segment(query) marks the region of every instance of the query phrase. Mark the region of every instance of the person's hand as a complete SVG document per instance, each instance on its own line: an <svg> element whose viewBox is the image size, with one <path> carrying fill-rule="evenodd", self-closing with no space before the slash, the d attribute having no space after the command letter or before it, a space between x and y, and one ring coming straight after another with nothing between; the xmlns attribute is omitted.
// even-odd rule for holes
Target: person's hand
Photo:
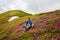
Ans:
<svg viewBox="0 0 60 40"><path fill-rule="evenodd" d="M32 24L32 29L34 26L34 24Z"/></svg>

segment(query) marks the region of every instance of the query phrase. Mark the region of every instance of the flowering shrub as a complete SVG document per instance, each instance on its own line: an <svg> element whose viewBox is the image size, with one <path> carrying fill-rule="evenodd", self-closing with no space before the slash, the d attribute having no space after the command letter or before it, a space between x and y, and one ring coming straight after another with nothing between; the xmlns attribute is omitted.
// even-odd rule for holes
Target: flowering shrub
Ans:
<svg viewBox="0 0 60 40"><path fill-rule="evenodd" d="M55 23L55 28L60 28L60 20L56 20Z"/></svg>
<svg viewBox="0 0 60 40"><path fill-rule="evenodd" d="M49 14L49 15L42 16L42 18L40 19L38 17L36 19L34 19L34 23L36 24L34 25L35 27L27 32L26 32L27 33L21 36L21 38L20 38L21 40L42 40L43 39L43 40L60 40L60 36L57 36L57 35L60 35L60 31L56 29L60 28L60 19L56 19L59 16L54 14ZM18 36L22 34L21 32L22 32L22 30L19 30L20 33L16 34L16 36ZM19 27L18 29L20 29ZM50 21L52 21L50 22ZM34 36L34 35L36 35ZM51 20L52 19L52 20ZM57 36L57 37L56 36ZM56 38L55 38L56 37Z"/></svg>
<svg viewBox="0 0 60 40"><path fill-rule="evenodd" d="M60 36L57 36L55 40L60 40Z"/></svg>

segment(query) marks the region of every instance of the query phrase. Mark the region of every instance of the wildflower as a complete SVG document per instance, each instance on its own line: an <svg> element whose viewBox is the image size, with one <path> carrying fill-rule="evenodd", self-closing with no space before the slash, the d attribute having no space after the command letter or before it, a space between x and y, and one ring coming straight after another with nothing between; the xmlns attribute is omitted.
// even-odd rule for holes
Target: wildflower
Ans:
<svg viewBox="0 0 60 40"><path fill-rule="evenodd" d="M55 21L55 28L60 28L60 20L59 19Z"/></svg>
<svg viewBox="0 0 60 40"><path fill-rule="evenodd" d="M58 36L57 35L56 40L60 40L60 36Z"/></svg>
<svg viewBox="0 0 60 40"><path fill-rule="evenodd" d="M60 28L60 25L56 25L55 28Z"/></svg>
<svg viewBox="0 0 60 40"><path fill-rule="evenodd" d="M38 36L36 40L43 40L39 37Z"/></svg>

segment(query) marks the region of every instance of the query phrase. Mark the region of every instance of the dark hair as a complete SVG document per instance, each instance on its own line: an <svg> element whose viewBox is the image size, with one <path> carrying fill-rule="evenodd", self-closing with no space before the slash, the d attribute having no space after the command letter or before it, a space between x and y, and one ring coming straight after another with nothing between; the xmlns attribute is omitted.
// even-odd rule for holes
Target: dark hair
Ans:
<svg viewBox="0 0 60 40"><path fill-rule="evenodd" d="M29 17L28 20L31 20Z"/></svg>

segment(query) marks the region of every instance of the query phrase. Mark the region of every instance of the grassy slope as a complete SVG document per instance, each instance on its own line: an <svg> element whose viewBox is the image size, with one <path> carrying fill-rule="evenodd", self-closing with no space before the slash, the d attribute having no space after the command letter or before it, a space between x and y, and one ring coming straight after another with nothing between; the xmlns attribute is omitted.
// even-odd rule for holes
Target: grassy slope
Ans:
<svg viewBox="0 0 60 40"><path fill-rule="evenodd" d="M12 10L7 12L6 12L2 14L0 14L0 18L1 16L0 20L0 24L5 23L3 22L7 22L8 19L13 16L17 16L21 17L29 15L32 15L19 10Z"/></svg>
<svg viewBox="0 0 60 40"><path fill-rule="evenodd" d="M6 22L6 23L0 25L0 39L2 39L3 37L7 35L7 39L8 37L14 38L14 32L16 32L16 30L13 29L17 28L18 25L21 24L24 21L24 19L27 20L28 18L31 17L31 18L38 18L34 20L34 22L37 25L38 22L39 22L39 20L41 20L42 18L40 18L45 16L50 15L46 13L46 14L44 13L44 14L37 14L37 15L32 16L32 15L28 17L28 16L24 16L24 17L19 18L10 22ZM21 38L19 38L17 40L19 39L19 40L23 40L26 39L26 40L31 39L31 40L35 40L35 37L32 36L32 34L29 31L25 33L23 33L23 36ZM40 33L40 31L39 32L37 28L34 28L34 30L36 29L38 32L37 32L37 35L39 33L39 36L41 37L44 38L43 36L45 36L46 34L49 35L50 34L51 35L50 33L45 33L45 31ZM48 20L53 26L55 25L53 25L54 24L54 20L59 19L59 18L52 18ZM52 12L52 13L51 12L47 12L52 14L59 14L60 15L59 13L60 13L60 11L55 11L55 12ZM7 34L7 33L10 33L10 34ZM14 15L12 15L13 17ZM37 36L36 34L35 35ZM41 16L41 15L43 15ZM34 33L33 34L34 35ZM42 34L40 35L40 34ZM18 14L19 15L19 14ZM25 14L24 14L25 15ZM36 22L37 21L37 22ZM39 28L39 27L38 27ZM44 29L43 30L44 30ZM8 30L8 31L7 30ZM11 33L10 32L11 32ZM47 40L48 40L48 39Z"/></svg>
<svg viewBox="0 0 60 40"><path fill-rule="evenodd" d="M23 33L22 37L19 38L17 38L17 40L25 40L25 39L27 40L30 39L30 40L36 40L37 37L40 37L41 39L43 39L43 40L51 40L54 39L55 40L55 37L57 36L60 35L60 31L59 31L60 29L55 29L55 23L57 23L55 22L56 20L60 20L60 11L54 11L54 12L47 12L51 14L47 14L46 12L45 14L41 14L40 15L39 14L34 17L37 17L37 20L34 21L34 23L36 23L37 26L39 24L39 20L42 20L43 19L44 21L48 21L48 23L50 23L51 25L50 27L47 27L47 28L45 27L46 24L43 24L44 22L42 24L44 25L43 27L42 26L38 26L35 28L28 31L29 32ZM47 17L46 16L48 16L49 19L47 20ZM33 30L36 30L34 32L32 32ZM52 16L51 19L49 17ZM40 31L39 29L41 29ZM47 15L50 15L50 16ZM42 27L42 28L39 27ZM46 18L44 19L44 18ZM14 38L14 36L13 37ZM32 30L32 31L31 30ZM30 32L31 31L31 32ZM32 33L31 32L32 32ZM14 35L14 34L13 35ZM47 38L46 38L47 37Z"/></svg>
<svg viewBox="0 0 60 40"><path fill-rule="evenodd" d="M22 22L25 22L28 18L33 18L34 16L26 16L14 20L0 25L0 32L1 34L0 34L1 35L0 38L3 38L5 34L6 35L7 32L9 33L9 30L11 30L12 29L13 32L15 28L17 28L18 25L21 24ZM8 30L8 31L7 30ZM3 33L3 34L2 34ZM12 33L11 34L12 34Z"/></svg>
<svg viewBox="0 0 60 40"><path fill-rule="evenodd" d="M4 34L6 34L8 29L11 30L11 28L16 27L17 25L19 25L20 22L20 23L23 17L31 15L31 14L28 14L24 12L19 10L13 10L13 11L9 11L2 14L0 14L0 16L1 18L0 18L0 38L2 38L4 36ZM11 16L20 16L21 17L15 20L12 21L10 22L4 21L7 20L7 18L11 17ZM9 26L7 27L7 26ZM6 33L5 32L6 32ZM2 34L3 33L3 34Z"/></svg>
<svg viewBox="0 0 60 40"><path fill-rule="evenodd" d="M0 22L3 22L3 23L0 24L0 38L1 38L5 37L3 36L6 35L9 30L13 29L14 30L13 28L17 28L15 27L17 26L25 20L23 19L26 19L32 16L31 14L28 14L22 11L16 10L12 11L11 11L1 14L0 13L1 20L0 18ZM17 16L15 15L19 16L20 16L20 17L14 20L9 22L5 22L5 23L2 21L7 20L5 19L10 17L13 16ZM7 17L8 15L9 17ZM8 31L7 32L7 30L8 30Z"/></svg>

